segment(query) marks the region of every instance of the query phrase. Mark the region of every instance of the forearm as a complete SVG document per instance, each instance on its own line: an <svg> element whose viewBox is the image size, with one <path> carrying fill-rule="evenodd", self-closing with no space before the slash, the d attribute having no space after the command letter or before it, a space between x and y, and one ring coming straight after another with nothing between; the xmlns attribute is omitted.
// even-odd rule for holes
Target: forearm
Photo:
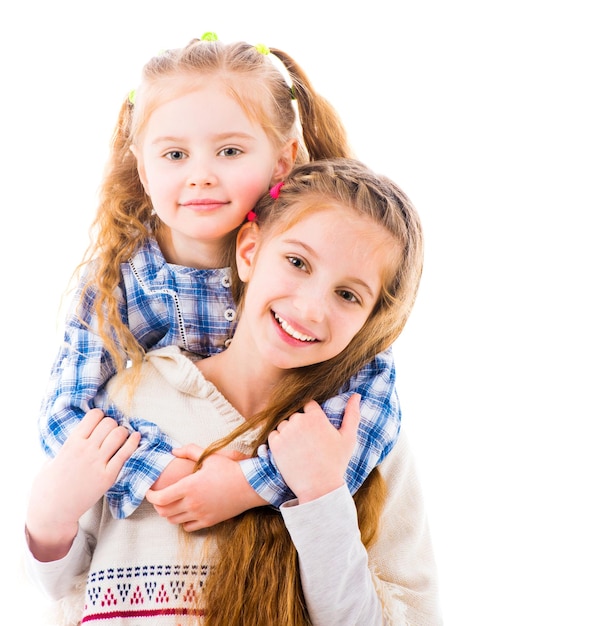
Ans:
<svg viewBox="0 0 604 626"><path fill-rule="evenodd" d="M368 565L367 553L361 541L354 502L347 488L343 486L319 499L298 506L296 500L280 507L283 517L298 553L302 583L306 603L314 626L382 625L382 609Z"/></svg>
<svg viewBox="0 0 604 626"><path fill-rule="evenodd" d="M198 471L189 471L189 475L162 489L155 487L146 494L147 500L153 504L159 515L166 518L172 523L179 523L185 531L191 531L209 527L223 521L234 517L247 510L268 504L252 488L246 479L237 461L241 455L231 449L213 454L206 458ZM203 450L194 443L175 450L176 461L189 462L193 467ZM172 477L172 470L169 466L165 476L163 475L156 485Z"/></svg>

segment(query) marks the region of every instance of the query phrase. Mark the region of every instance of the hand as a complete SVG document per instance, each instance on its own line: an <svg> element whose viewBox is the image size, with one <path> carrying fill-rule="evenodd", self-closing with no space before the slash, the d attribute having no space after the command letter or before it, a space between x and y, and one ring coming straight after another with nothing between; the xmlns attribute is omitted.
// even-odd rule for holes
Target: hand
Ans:
<svg viewBox="0 0 604 626"><path fill-rule="evenodd" d="M269 435L268 442L277 466L286 483L298 498L300 504L316 499L336 489L344 484L344 475L356 444L356 436L360 420L360 394L353 394L347 404L341 426L339 430L331 424L318 403L311 401L304 406L304 413L294 413L289 419L282 422Z"/></svg>
<svg viewBox="0 0 604 626"><path fill-rule="evenodd" d="M251 508L268 504L252 489L237 462L246 456L231 450L221 450L207 457L198 471L161 490L152 489L147 492L147 500L152 504L159 515L166 518L171 524L181 524L185 531L193 531L212 526L220 522L231 518ZM197 461L204 450L193 443L171 451L175 456Z"/></svg>
<svg viewBox="0 0 604 626"><path fill-rule="evenodd" d="M180 458L176 457L170 462L162 472L160 476L153 485L152 488L154 491L158 491L176 483L180 479L190 475L195 471L195 467L196 461L186 458Z"/></svg>
<svg viewBox="0 0 604 626"><path fill-rule="evenodd" d="M30 548L38 560L55 560L66 554L76 533L79 518L98 501L115 481L123 465L136 449L140 440L139 432L130 433L111 418L105 416L101 410L94 409L86 414L69 436L55 458L49 460L35 478L32 486L26 520Z"/></svg>

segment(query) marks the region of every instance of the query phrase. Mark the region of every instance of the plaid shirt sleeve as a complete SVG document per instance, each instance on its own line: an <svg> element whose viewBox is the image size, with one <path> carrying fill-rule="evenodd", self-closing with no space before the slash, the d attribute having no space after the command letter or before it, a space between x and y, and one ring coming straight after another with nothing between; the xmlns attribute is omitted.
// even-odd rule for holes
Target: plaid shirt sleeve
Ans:
<svg viewBox="0 0 604 626"><path fill-rule="evenodd" d="M156 427L143 420L127 419L107 400L102 388L116 370L115 364L95 330L96 323L92 305L94 298L91 292L80 302L81 287L76 293L66 320L63 343L54 362L46 395L43 400L38 423L41 443L44 450L49 456L55 456L73 428L90 409L99 408L130 430L140 430L142 437L138 448L123 468L116 483L107 494L112 513L117 518L128 517L142 501L148 489L157 479L165 467L173 458L170 453L174 443Z"/></svg>
<svg viewBox="0 0 604 626"><path fill-rule="evenodd" d="M322 407L330 421L336 428L340 427L347 401L353 393L359 393L361 397L361 419L357 437L357 443L345 476L350 491L353 495L362 484L369 474L389 453L399 436L401 423L401 413L395 386L395 369L392 348L379 355L352 378L339 395L326 401ZM294 496L284 482L275 465L268 446L261 446L257 457L241 461L240 465L249 483L259 495L271 504L277 507Z"/></svg>
<svg viewBox="0 0 604 626"><path fill-rule="evenodd" d="M47 391L40 413L39 428L42 447L49 456L55 455L73 428L90 409L97 407L126 427L140 431L142 436L138 448L126 463L107 497L112 514L117 518L127 517L138 507L146 493L172 459L171 450L176 444L155 425L137 416L125 418L111 402L103 388L118 368L97 333L98 321L93 310L95 292L91 291L80 301L84 276L66 320L64 340L53 366ZM120 315L145 351L169 345L177 345L182 349L205 357L223 349L234 328L235 311L230 288L230 273L228 269L202 270L171 265L166 262L156 241L150 238L122 268ZM96 271L93 264L86 272Z"/></svg>

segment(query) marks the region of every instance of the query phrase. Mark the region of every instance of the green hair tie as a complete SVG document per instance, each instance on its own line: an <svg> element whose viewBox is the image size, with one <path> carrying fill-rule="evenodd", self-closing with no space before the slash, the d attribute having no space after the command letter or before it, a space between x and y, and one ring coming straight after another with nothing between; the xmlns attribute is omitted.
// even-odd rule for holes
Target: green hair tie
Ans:
<svg viewBox="0 0 604 626"><path fill-rule="evenodd" d="M218 37L216 33L212 32L206 32L201 36L200 40L203 41L218 41Z"/></svg>
<svg viewBox="0 0 604 626"><path fill-rule="evenodd" d="M258 44L254 46L257 51L261 54L265 55L269 55L271 52L269 48L263 44Z"/></svg>
<svg viewBox="0 0 604 626"><path fill-rule="evenodd" d="M132 89L128 94L128 99L131 104L134 105L135 101L136 90L134 89Z"/></svg>

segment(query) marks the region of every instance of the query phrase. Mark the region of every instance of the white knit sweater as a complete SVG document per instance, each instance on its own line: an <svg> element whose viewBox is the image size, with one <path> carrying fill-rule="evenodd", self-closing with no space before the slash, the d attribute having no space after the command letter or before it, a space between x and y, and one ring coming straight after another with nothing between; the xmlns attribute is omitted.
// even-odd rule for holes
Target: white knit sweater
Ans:
<svg viewBox="0 0 604 626"><path fill-rule="evenodd" d="M343 626L380 624L430 626L441 624L437 593L436 572L419 486L404 434L380 468L390 490L378 539L367 554L360 540L354 503L345 486L315 501L299 506L295 500L281 507L283 518L298 552L306 603L315 626ZM37 562L28 551L26 557L31 575L57 603L59 614L52 623L81 624L172 625L186 624L207 569L208 532L195 533L183 544L185 533L158 516L146 501L127 519L115 520L102 499L80 522L80 528L69 553L63 559L50 563ZM243 420L226 399L201 374L196 366L174 346L149 353L144 364L141 380L131 403L119 385L119 377L111 382L109 392L121 411L149 419L180 443L194 442L203 447L228 433ZM251 434L233 444L238 450L249 454Z"/></svg>

